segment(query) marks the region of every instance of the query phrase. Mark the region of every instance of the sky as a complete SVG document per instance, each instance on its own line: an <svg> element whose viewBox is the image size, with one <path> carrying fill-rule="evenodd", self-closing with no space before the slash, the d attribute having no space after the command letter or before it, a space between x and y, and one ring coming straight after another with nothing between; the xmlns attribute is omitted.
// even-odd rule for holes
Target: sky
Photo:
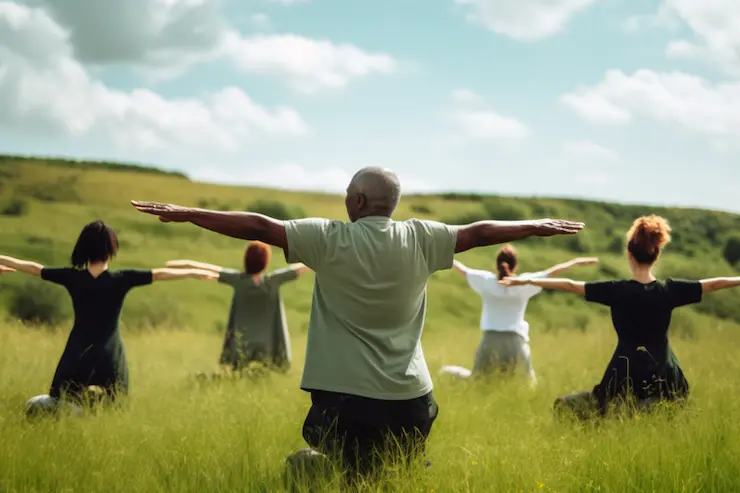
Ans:
<svg viewBox="0 0 740 493"><path fill-rule="evenodd" d="M572 196L630 203L691 206L740 212L740 83L740 0L33 0L0 2L0 153L137 162L186 172L194 180L342 193L356 169L374 164L396 170L406 193L460 191L522 196Z"/></svg>

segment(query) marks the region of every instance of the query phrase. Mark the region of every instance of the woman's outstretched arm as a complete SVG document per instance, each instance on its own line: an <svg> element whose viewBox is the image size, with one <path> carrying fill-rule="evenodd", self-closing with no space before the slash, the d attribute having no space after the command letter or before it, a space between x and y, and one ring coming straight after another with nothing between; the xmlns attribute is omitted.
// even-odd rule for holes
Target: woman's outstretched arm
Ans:
<svg viewBox="0 0 740 493"><path fill-rule="evenodd" d="M31 275L40 276L44 266L38 263L16 259L12 257L0 255L0 266Z"/></svg>
<svg viewBox="0 0 740 493"><path fill-rule="evenodd" d="M192 278L204 280L217 280L219 276L216 272L210 270L196 269L184 269L162 268L152 269L152 281L158 281L179 280Z"/></svg>
<svg viewBox="0 0 740 493"><path fill-rule="evenodd" d="M16 272L15 269L10 268L5 266L0 266L0 274L7 273Z"/></svg>
<svg viewBox="0 0 740 493"><path fill-rule="evenodd" d="M193 269L206 270L214 272L219 273L223 271L223 267L217 265L194 261L195 260L174 260L166 262L165 267L169 268L178 269Z"/></svg>
<svg viewBox="0 0 740 493"><path fill-rule="evenodd" d="M464 277L468 274L467 273L470 269L462 263L457 260L453 260L453 270L457 272Z"/></svg>
<svg viewBox="0 0 740 493"><path fill-rule="evenodd" d="M287 267L294 271L295 271L296 275L299 276L308 272L311 270L309 267L302 263L295 263L297 264L292 264Z"/></svg>
<svg viewBox="0 0 740 493"><path fill-rule="evenodd" d="M724 289L740 286L740 277L722 277L718 278L714 278L704 279L700 281L702 288L703 293L708 293Z"/></svg>
<svg viewBox="0 0 740 493"><path fill-rule="evenodd" d="M561 278L547 279L531 279L515 277L508 277L498 282L505 286L513 286L532 285L547 289L569 292L585 296L585 282Z"/></svg>
<svg viewBox="0 0 740 493"><path fill-rule="evenodd" d="M552 278L574 267L581 266L591 265L599 263L599 259L595 257L589 258L576 258L564 263L557 264L544 271L547 276L548 277Z"/></svg>

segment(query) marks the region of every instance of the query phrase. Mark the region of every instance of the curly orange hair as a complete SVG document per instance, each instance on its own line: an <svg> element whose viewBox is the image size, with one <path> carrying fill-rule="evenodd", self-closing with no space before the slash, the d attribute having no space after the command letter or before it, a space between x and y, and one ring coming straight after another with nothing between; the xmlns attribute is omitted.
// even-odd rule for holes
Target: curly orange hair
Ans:
<svg viewBox="0 0 740 493"><path fill-rule="evenodd" d="M652 265L658 258L661 251L671 240L671 228L668 222L665 218L655 215L641 217L635 220L627 235L627 246L628 250L636 261L641 264Z"/></svg>

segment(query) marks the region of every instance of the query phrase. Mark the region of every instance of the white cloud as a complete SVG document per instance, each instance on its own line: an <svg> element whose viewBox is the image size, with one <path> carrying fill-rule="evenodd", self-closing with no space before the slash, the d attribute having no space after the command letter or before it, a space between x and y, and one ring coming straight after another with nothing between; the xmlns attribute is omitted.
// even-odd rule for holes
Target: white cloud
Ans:
<svg viewBox="0 0 740 493"><path fill-rule="evenodd" d="M680 25L680 20L673 10L664 4L659 7L657 12L653 14L643 14L631 16L623 23L622 28L629 33L636 33L647 30L659 28L672 30L676 30Z"/></svg>
<svg viewBox="0 0 740 493"><path fill-rule="evenodd" d="M220 0L84 0L64 1L38 0L57 23L70 33L69 39L76 58L87 64L99 65L125 63L136 65L147 75L162 79L177 77L196 64L225 58L243 72L285 78L292 88L305 92L314 92L319 89L345 87L350 80L373 74L392 74L398 63L387 53L368 53L355 45L334 43L291 34L246 36L238 32L225 17ZM252 26L263 29L269 27L269 19L266 14L257 12L249 16ZM280 0L284 4L300 3L294 0Z"/></svg>
<svg viewBox="0 0 740 493"><path fill-rule="evenodd" d="M254 13L249 16L249 21L251 25L257 28L268 28L270 25L270 19L268 15L264 13Z"/></svg>
<svg viewBox="0 0 740 493"><path fill-rule="evenodd" d="M672 58L698 60L713 63L732 76L740 76L740 2L733 0L663 0L657 14L628 20L626 27L635 29L650 27L676 28L679 20L684 22L694 32L694 39L689 40L683 39L672 40L666 47L666 55Z"/></svg>
<svg viewBox="0 0 740 493"><path fill-rule="evenodd" d="M281 164L259 165L250 166L248 172L238 169L214 165L192 172L191 177L197 180L212 183L225 183L294 190L315 191L338 193L344 192L350 180L352 175L340 168L335 167L316 170L310 170L302 166L291 163L283 163Z"/></svg>
<svg viewBox="0 0 740 493"><path fill-rule="evenodd" d="M471 91L464 89L452 91L451 96L457 106L446 114L446 118L460 129L467 137L479 140L500 141L508 141L515 144L529 136L531 132L527 126L514 118L502 115L486 107L485 102L482 97ZM466 103L476 102L474 108Z"/></svg>
<svg viewBox="0 0 740 493"><path fill-rule="evenodd" d="M463 103L470 103L479 102L482 100L481 96L474 92L468 89L458 89L452 91L452 96L453 100Z"/></svg>
<svg viewBox="0 0 740 493"><path fill-rule="evenodd" d="M316 40L292 34L282 35L262 35L244 38L232 31L225 38L220 52L234 61L237 68L245 72L263 75L273 75L285 78L293 88L302 92L312 93L322 88L341 88L346 86L350 79L366 76L373 73L392 74L397 68L396 61L389 55L382 53L370 53L350 44L337 45L327 40Z"/></svg>
<svg viewBox="0 0 740 493"><path fill-rule="evenodd" d="M452 113L450 117L461 129L466 135L474 139L489 140L497 140L518 141L527 137L531 133L526 125L513 118L500 115L494 111L480 110L467 111L463 110L459 110Z"/></svg>
<svg viewBox="0 0 740 493"><path fill-rule="evenodd" d="M77 59L89 64L138 63L155 66L183 66L192 63L195 55L201 56L218 47L226 23L220 12L220 2L216 0L73 0L69 1L39 0L51 17L69 33L69 39Z"/></svg>
<svg viewBox="0 0 740 493"><path fill-rule="evenodd" d="M347 186L355 172L364 166L358 166L355 170L348 171L339 167L328 167L316 169L292 163L272 164L250 166L248 172L243 171L243 167L237 168L214 165L194 171L190 173L191 178L208 183L224 183L291 190L314 191L336 194L344 194ZM435 188L428 183L399 173L403 194L413 193L428 192Z"/></svg>
<svg viewBox="0 0 740 493"><path fill-rule="evenodd" d="M607 148L588 140L579 140L575 141L568 141L563 144L563 149L570 158L583 160L587 160L591 162L606 162L613 163L619 161L619 156L617 152L611 149Z"/></svg>
<svg viewBox="0 0 740 493"><path fill-rule="evenodd" d="M679 72L660 73L642 68L630 76L619 70L609 70L601 83L590 87L582 87L573 93L565 95L560 99L585 120L602 123L625 123L635 116L647 118L663 123L675 124L696 132L716 137L727 137L740 138L740 82L730 83L712 83L700 77Z"/></svg>
<svg viewBox="0 0 740 493"><path fill-rule="evenodd" d="M165 148L186 145L194 149L236 150L251 139L269 135L302 135L309 130L299 113L289 107L265 108L252 101L240 88L228 87L199 99L167 99L148 89L138 89L126 92L109 88L91 77L74 58L66 32L42 9L28 7L8 2L0 2L0 123L75 135L92 134L105 136L122 145L144 148Z"/></svg>
<svg viewBox="0 0 740 493"><path fill-rule="evenodd" d="M590 6L596 0L453 0L457 3L470 10L470 19L483 25L491 31L523 41L535 41L561 32L572 16Z"/></svg>

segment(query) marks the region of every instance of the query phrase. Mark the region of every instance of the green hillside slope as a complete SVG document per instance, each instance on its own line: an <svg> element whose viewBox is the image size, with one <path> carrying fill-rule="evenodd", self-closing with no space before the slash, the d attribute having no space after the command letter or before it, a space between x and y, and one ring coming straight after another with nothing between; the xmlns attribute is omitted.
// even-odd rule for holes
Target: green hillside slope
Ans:
<svg viewBox="0 0 740 493"><path fill-rule="evenodd" d="M288 217L315 216L344 219L343 199L331 195L212 185L193 182L182 175L132 166L6 157L0 157L0 253L34 260L47 264L66 264L81 226L100 217L118 231L122 249L114 267L155 267L172 258L190 258L238 268L245 244L189 225L162 224L154 218L136 212L129 204L130 199L161 201L229 210L256 210ZM585 221L588 228L576 237L525 240L516 244L522 256L521 271L537 270L576 256L596 255L602 258L601 266L572 271L570 275L581 279L612 278L628 275L623 255L625 231L636 216L654 212L668 217L674 228L674 239L661 263L659 275L691 278L738 274L722 255L740 227L740 215L696 210L620 205L576 200L503 198L448 194L439 196L405 196L395 218L421 217L460 223L484 218L515 219L550 216ZM211 331L223 328L231 292L227 287L201 281L188 281L164 283L131 292L122 319L127 329L164 324L178 328ZM475 329L479 315L480 302L460 277L450 271L436 274L430 282L427 330L434 331L444 328ZM587 330L590 326L607 324L608 314L602 307L590 306L575 297L556 293L544 293L532 302L529 316L534 332L561 329ZM698 307L682 311L675 320L674 330L689 335L705 326L740 324L740 291L712 294ZM0 313L7 313L13 297L20 292L50 300L70 313L62 289L18 275L0 277ZM283 289L291 330L305 331L313 281L309 276ZM490 268L496 253L496 246L462 255L460 259L471 267ZM275 252L275 267L285 264L281 254Z"/></svg>

